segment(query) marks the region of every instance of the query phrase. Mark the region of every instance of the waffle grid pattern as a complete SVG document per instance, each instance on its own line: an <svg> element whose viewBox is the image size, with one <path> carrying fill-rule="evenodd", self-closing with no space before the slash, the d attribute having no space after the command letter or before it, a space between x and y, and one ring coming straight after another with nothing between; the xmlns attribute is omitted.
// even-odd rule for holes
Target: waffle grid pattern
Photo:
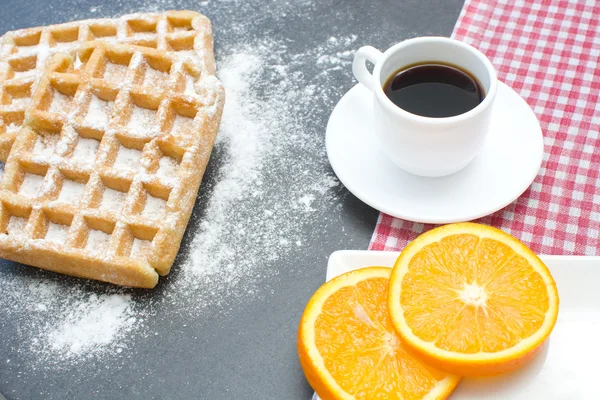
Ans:
<svg viewBox="0 0 600 400"><path fill-rule="evenodd" d="M202 176L214 144L224 100L224 89L211 72L198 68L190 61L166 52L146 47L108 44L97 41L82 45L75 58L62 53L53 57L33 94L31 105L27 112L26 125L19 134L10 153L0 185L0 255L5 258L55 271L129 286L154 287L159 276L169 272L191 213Z"/></svg>
<svg viewBox="0 0 600 400"><path fill-rule="evenodd" d="M108 43L131 44L169 52L181 58L191 58L202 69L211 74L215 72L214 60L212 50L212 33L210 21L204 16L198 13L189 11L170 11L165 13L131 14L115 19L93 19L43 27L29 28L6 33L1 39L0 56L0 161L6 161L13 143L24 121L25 111L30 102L37 83L53 54L60 52L75 54L82 45L91 41L102 41Z"/></svg>

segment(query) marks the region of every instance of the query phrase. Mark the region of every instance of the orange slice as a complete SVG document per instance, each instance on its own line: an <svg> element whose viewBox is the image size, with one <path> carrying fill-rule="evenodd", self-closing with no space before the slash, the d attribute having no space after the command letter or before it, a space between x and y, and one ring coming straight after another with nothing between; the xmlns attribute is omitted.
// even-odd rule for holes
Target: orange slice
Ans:
<svg viewBox="0 0 600 400"><path fill-rule="evenodd" d="M531 358L551 332L557 319L559 299L555 283L548 269L532 251L515 238L495 228L473 223L460 223L437 228L423 234L407 246L396 261L390 280L389 309L394 327L410 348L423 359L443 370L463 376L478 376L493 375L515 369Z"/></svg>
<svg viewBox="0 0 600 400"><path fill-rule="evenodd" d="M459 381L458 377L449 375L427 366L406 351L403 344L394 331L387 309L388 286L391 269L383 267L369 267L350 272L333 279L317 290L310 300L301 319L298 336L298 350L301 365L309 382L322 400L339 399L444 399L451 393Z"/></svg>

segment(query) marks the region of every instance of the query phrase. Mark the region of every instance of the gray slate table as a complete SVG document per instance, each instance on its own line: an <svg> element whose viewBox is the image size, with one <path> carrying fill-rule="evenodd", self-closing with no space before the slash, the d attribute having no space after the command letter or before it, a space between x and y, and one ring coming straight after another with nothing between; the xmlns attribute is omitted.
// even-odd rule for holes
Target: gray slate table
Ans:
<svg viewBox="0 0 600 400"><path fill-rule="evenodd" d="M309 297L323 283L328 254L339 249L366 249L379 213L358 200L343 187L334 188L334 201L313 203L323 218L312 219L303 227L308 243L277 261L279 273L259 281L256 296L232 305L225 314L219 309L207 310L174 332L170 316L176 313L167 306L157 309L152 329L160 334L153 337L134 337L129 340L129 357L124 361L115 356L58 369L31 368L35 354L29 354L20 347L20 320L25 315L0 309L0 391L9 399L273 399L309 399L312 391L305 380L297 360L295 345L298 320ZM462 0L371 0L305 0L285 2L262 0L232 1L152 0L3 0L0 34L10 30L87 18L110 17L138 10L193 9L205 14L213 20L217 60L240 42L250 42L268 37L287 43L290 50L306 48L331 36L357 36L353 48L368 44L384 49L405 38L424 35L450 35L462 5ZM0 284L3 276L32 277L43 279L57 279L54 274L0 260ZM334 102L317 109L306 129L324 146L325 127ZM331 97L336 101L356 83L347 67L337 75L332 83L336 91ZM202 187L209 187L218 180L217 169L221 165L220 152L216 150L205 175ZM324 152L307 156L315 159L312 174L332 173ZM170 277L163 280L153 292L139 295L158 302L169 291ZM210 195L209 191L199 197L191 221L202 218L203 206ZM189 228L178 260L184 259L194 234ZM286 185L276 174L272 174L266 185ZM316 61L312 59L299 69L310 75ZM82 284L72 277L61 277L61 285ZM88 289L102 294L106 287L102 284L91 284ZM5 292L3 307L11 306ZM270 84L267 76L261 84ZM243 213L234 218L244 219Z"/></svg>

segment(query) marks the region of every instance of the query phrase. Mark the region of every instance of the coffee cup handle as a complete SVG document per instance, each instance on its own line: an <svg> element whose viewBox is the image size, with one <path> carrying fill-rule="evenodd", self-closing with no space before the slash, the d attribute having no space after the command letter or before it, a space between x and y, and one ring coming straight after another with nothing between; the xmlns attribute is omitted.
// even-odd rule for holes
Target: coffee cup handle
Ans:
<svg viewBox="0 0 600 400"><path fill-rule="evenodd" d="M366 61L368 61L375 65L381 57L384 54L372 46L364 46L359 48L354 57L352 69L354 75L358 81L370 90L373 90L373 75L368 70L366 66Z"/></svg>

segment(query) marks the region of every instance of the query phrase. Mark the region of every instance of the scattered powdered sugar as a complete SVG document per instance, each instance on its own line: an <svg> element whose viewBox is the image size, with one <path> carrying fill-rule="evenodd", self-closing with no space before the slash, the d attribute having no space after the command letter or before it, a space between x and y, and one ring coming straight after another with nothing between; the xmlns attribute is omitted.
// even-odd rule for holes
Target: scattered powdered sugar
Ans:
<svg viewBox="0 0 600 400"><path fill-rule="evenodd" d="M19 189L19 194L29 198L37 198L39 191L43 185L44 177L36 174L26 173L22 183Z"/></svg>
<svg viewBox="0 0 600 400"><path fill-rule="evenodd" d="M88 111L85 117L84 121L88 124L94 127L104 128L107 124L110 112L114 103L113 101L107 101L100 98L92 94L89 106Z"/></svg>
<svg viewBox="0 0 600 400"><path fill-rule="evenodd" d="M112 343L114 339L124 334L136 323L136 319L133 315L131 296L122 294L104 295L99 296L92 294L86 302L80 304L65 319L63 323L48 333L49 342L53 351L65 353L69 356L76 356Z"/></svg>
<svg viewBox="0 0 600 400"><path fill-rule="evenodd" d="M110 235L102 231L98 230L90 229L88 236L86 245L86 249L94 253L102 253L106 251L108 247L110 239Z"/></svg>
<svg viewBox="0 0 600 400"><path fill-rule="evenodd" d="M132 36L133 36L139 39L152 39L154 35L153 33L147 32L133 32Z"/></svg>
<svg viewBox="0 0 600 400"><path fill-rule="evenodd" d="M58 279L41 280L37 277L22 277L18 280L10 277L5 279L6 287L14 291L21 290L28 300L23 304L27 316L26 325L29 332L36 332L29 345L30 351L34 351L41 356L39 361L43 366L55 369L64 366L66 361L79 362L83 359L97 357L111 353L118 353L128 333L143 326L141 319L145 313L135 308L131 295L116 289L110 289L105 293L99 294L91 292L86 286L66 285ZM23 301L18 294L9 297L14 301Z"/></svg>
<svg viewBox="0 0 600 400"><path fill-rule="evenodd" d="M142 156L142 152L140 150L128 148L124 146L120 146L117 155L114 165L115 168L125 170L132 171L136 171L141 167L140 161Z"/></svg>
<svg viewBox="0 0 600 400"><path fill-rule="evenodd" d="M72 159L78 162L88 164L92 164L96 158L96 154L99 148L100 142L94 139L86 138L79 137L77 144L72 155Z"/></svg>
<svg viewBox="0 0 600 400"><path fill-rule="evenodd" d="M118 64L110 62L106 63L106 67L104 75L104 79L111 80L118 83L123 83L128 67L127 65Z"/></svg>
<svg viewBox="0 0 600 400"><path fill-rule="evenodd" d="M185 87L184 94L189 95L196 95L196 91L194 86L195 84L195 80L193 76L186 74L185 77Z"/></svg>
<svg viewBox="0 0 600 400"><path fill-rule="evenodd" d="M133 111L127 126L131 132L143 134L150 137L149 133L155 131L155 117L157 111L133 105Z"/></svg>
<svg viewBox="0 0 600 400"><path fill-rule="evenodd" d="M51 102L49 111L54 112L61 113L66 111L72 100L72 97L66 95L62 93L58 90L54 88Z"/></svg>
<svg viewBox="0 0 600 400"><path fill-rule="evenodd" d="M314 195L310 194L305 194L299 199L299 203L305 207L303 208L307 211L311 211L313 210L311 206L312 203L315 199Z"/></svg>
<svg viewBox="0 0 600 400"><path fill-rule="evenodd" d="M191 58L195 56L195 50L191 49L182 49L180 50L176 50L176 53L178 57L184 58Z"/></svg>
<svg viewBox="0 0 600 400"><path fill-rule="evenodd" d="M20 109L25 108L30 104L30 100L32 100L28 97L21 97L17 98L13 98L10 104L10 107Z"/></svg>
<svg viewBox="0 0 600 400"><path fill-rule="evenodd" d="M58 52L62 52L67 51L71 48L72 48L73 44L72 42L56 42L54 46L54 50Z"/></svg>
<svg viewBox="0 0 600 400"><path fill-rule="evenodd" d="M48 133L49 134L40 134L34 146L33 153L36 158L39 158L45 161L49 160L52 155L61 135Z"/></svg>
<svg viewBox="0 0 600 400"><path fill-rule="evenodd" d="M176 115L173 124L171 131L176 136L184 137L189 134L189 133L193 128L193 120L194 119L179 115Z"/></svg>
<svg viewBox="0 0 600 400"><path fill-rule="evenodd" d="M292 243L302 243L303 235L302 227L323 204L334 200L329 190L338 185L337 181L328 171L323 140L323 127L310 125L312 113L318 111L317 107L329 107L332 101L328 93L337 94L336 89L325 84L331 66L318 64L319 53L325 53L330 44L299 54L287 54L287 47L274 42L266 41L256 46L241 48L225 56L221 61L218 74L226 89L227 97L217 146L226 146L228 154L219 170L219 178L212 189L206 212L199 224L183 274L182 285L202 288L203 292L221 299L241 293L253 293L256 282L278 273L277 260L293 249ZM319 70L311 79L307 79L301 69L310 60ZM344 73L348 73L353 54L340 54L338 66L345 65ZM285 181L286 185L272 185L279 180ZM352 44L356 37L343 41ZM270 83L258 85L264 80Z"/></svg>
<svg viewBox="0 0 600 400"><path fill-rule="evenodd" d="M104 191L102 199L100 204L100 208L108 210L116 211L122 208L125 204L127 193L121 192L107 187Z"/></svg>
<svg viewBox="0 0 600 400"><path fill-rule="evenodd" d="M56 243L64 243L67 237L69 226L68 226L51 222L48 225L47 233L46 234L45 239Z"/></svg>
<svg viewBox="0 0 600 400"><path fill-rule="evenodd" d="M338 51L334 53L323 54L318 57L317 61L317 65L324 66L336 69L341 69L346 67L348 60L353 60L355 50L347 49L348 50ZM331 36L328 40L328 43L333 46L341 45L346 46L351 46L357 39L357 35L351 35L351 36L339 39Z"/></svg>
<svg viewBox="0 0 600 400"><path fill-rule="evenodd" d="M0 274L2 320L20 320L17 352L34 352L37 363L19 368L39 369L67 367L90 358L115 357L125 349L135 349L136 338L144 336L151 317L162 318L166 315L180 314L195 318L216 306L225 311L248 296L262 296L259 282L278 273L280 265L278 261L308 241L303 228L311 220L323 218L323 210L336 203L336 181L328 165L324 144L324 121L318 119L325 109L330 109L349 86L340 86L351 81L351 64L356 37L326 39L322 44L293 52L283 43L271 39L220 49L217 74L226 88L227 98L208 181L202 185L199 218L192 217L189 228L191 242L182 245L182 260L173 267L179 271L165 282L162 290L141 298L131 295L137 291L39 273L23 275L7 273ZM98 149L98 140L80 138L72 157L79 162L93 160ZM138 169L141 152L121 146L115 162L118 168ZM124 206L127 194L106 187L99 208L119 209ZM91 230L85 247L101 253L111 236L101 231ZM158 174L161 178L172 176L180 165L176 160L167 156L160 158ZM164 200L149 197L143 213L154 213L164 208ZM135 238L131 248L131 255L143 254L152 242ZM58 197L66 199L76 195L76 182L66 184ZM12 217L9 230L20 231L25 227L26 219ZM185 132L192 120L181 116L177 126ZM109 63L106 74L118 74L121 66ZM186 93L196 92L192 80L186 83ZM144 117L136 116L138 126L146 125ZM101 110L111 107L97 102L94 106ZM91 120L98 118L98 112L94 111Z"/></svg>
<svg viewBox="0 0 600 400"><path fill-rule="evenodd" d="M78 54L77 53L75 60L73 64L73 68L76 70L79 70L83 65L83 63L80 58Z"/></svg>
<svg viewBox="0 0 600 400"><path fill-rule="evenodd" d="M144 76L143 85L152 87L157 86L161 87L166 85L169 79L169 75L168 71L162 71L152 68L150 65L146 64L146 68Z"/></svg>
<svg viewBox="0 0 600 400"><path fill-rule="evenodd" d="M144 253L151 245L151 241L143 240L138 238L134 238L131 251L131 255L135 257L139 255Z"/></svg>
<svg viewBox="0 0 600 400"><path fill-rule="evenodd" d="M65 179L63 182L62 187L57 200L63 202L74 204L78 204L85 191L85 184Z"/></svg>
<svg viewBox="0 0 600 400"><path fill-rule="evenodd" d="M8 221L6 232L10 235L18 235L22 233L27 223L27 220L28 219L12 215L9 219L9 223Z"/></svg>
<svg viewBox="0 0 600 400"><path fill-rule="evenodd" d="M20 130L21 126L20 124L16 123L12 123L7 125L6 126L6 131L9 132L16 132Z"/></svg>
<svg viewBox="0 0 600 400"><path fill-rule="evenodd" d="M178 166L178 161L171 157L165 156L160 158L159 162L159 166L157 174L160 178L165 179L171 177L176 173Z"/></svg>
<svg viewBox="0 0 600 400"><path fill-rule="evenodd" d="M159 219L165 215L166 205L166 201L160 198L154 197L150 195L147 195L146 203L141 215L149 217L153 219Z"/></svg>
<svg viewBox="0 0 600 400"><path fill-rule="evenodd" d="M14 79L19 79L27 77L34 74L35 72L34 68L29 70L22 71L14 70Z"/></svg>
<svg viewBox="0 0 600 400"><path fill-rule="evenodd" d="M25 57L33 55L37 53L39 49L39 45L32 45L28 46L22 45L17 47L17 55Z"/></svg>

